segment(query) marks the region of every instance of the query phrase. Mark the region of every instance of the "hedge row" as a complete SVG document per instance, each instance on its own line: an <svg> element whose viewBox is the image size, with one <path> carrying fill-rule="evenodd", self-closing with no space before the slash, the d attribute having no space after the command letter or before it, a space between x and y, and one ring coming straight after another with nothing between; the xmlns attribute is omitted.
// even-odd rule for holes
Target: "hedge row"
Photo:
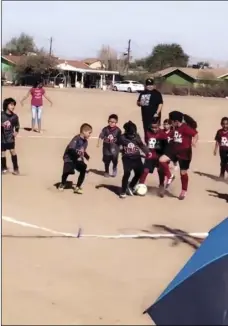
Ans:
<svg viewBox="0 0 228 326"><path fill-rule="evenodd" d="M224 98L228 97L228 84L223 83L222 85L208 86L188 87L181 87L175 86L168 84L163 84L158 87L160 90L162 94L173 95L186 96L188 95L206 97L211 97Z"/></svg>

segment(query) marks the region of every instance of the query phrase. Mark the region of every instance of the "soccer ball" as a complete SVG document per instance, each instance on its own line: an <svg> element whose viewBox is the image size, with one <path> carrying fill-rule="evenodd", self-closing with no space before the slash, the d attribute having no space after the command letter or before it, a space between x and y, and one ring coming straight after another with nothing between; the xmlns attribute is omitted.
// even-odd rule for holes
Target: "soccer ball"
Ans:
<svg viewBox="0 0 228 326"><path fill-rule="evenodd" d="M139 184L135 187L135 191L136 195L143 196L145 196L147 194L147 190L148 190L146 185L144 184Z"/></svg>

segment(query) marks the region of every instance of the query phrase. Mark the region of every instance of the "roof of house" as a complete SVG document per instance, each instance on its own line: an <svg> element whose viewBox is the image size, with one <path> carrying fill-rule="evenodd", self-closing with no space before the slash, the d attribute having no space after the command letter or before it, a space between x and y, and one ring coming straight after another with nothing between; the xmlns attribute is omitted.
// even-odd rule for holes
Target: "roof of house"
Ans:
<svg viewBox="0 0 228 326"><path fill-rule="evenodd" d="M1 57L8 61L12 63L16 64L20 61L22 56L7 55L5 55Z"/></svg>
<svg viewBox="0 0 228 326"><path fill-rule="evenodd" d="M90 69L88 65L82 61L74 60L70 60L58 59L58 63L60 64L62 63L66 63L76 68L81 69Z"/></svg>
<svg viewBox="0 0 228 326"><path fill-rule="evenodd" d="M228 73L228 68L218 68L198 69L186 67L170 67L163 70L157 72L152 75L155 76L159 76L164 77L178 70L189 76L194 79L209 79L225 77Z"/></svg>
<svg viewBox="0 0 228 326"><path fill-rule="evenodd" d="M101 60L97 58L87 58L81 61L89 65L99 61Z"/></svg>

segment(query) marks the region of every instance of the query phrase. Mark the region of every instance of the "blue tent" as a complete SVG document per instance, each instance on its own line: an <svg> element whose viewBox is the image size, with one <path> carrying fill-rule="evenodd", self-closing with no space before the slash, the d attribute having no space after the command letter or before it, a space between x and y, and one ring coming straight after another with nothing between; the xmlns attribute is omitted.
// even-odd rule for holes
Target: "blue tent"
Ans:
<svg viewBox="0 0 228 326"><path fill-rule="evenodd" d="M145 311L157 325L228 325L228 217L223 222L211 230L208 236L193 256L152 306Z"/></svg>

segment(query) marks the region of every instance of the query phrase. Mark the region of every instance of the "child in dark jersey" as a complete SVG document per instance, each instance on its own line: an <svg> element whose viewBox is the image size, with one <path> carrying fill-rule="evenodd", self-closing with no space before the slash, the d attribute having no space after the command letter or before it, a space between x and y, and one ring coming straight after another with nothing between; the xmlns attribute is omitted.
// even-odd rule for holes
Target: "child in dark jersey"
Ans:
<svg viewBox="0 0 228 326"><path fill-rule="evenodd" d="M217 155L217 152L219 148L220 160L220 178L223 179L225 178L225 172L227 172L228 174L228 117L223 117L221 120L221 126L222 128L218 130L215 137L215 142L216 140L214 151L214 155Z"/></svg>
<svg viewBox="0 0 228 326"><path fill-rule="evenodd" d="M168 143L171 143L169 142L173 141L174 131L174 129L173 129L171 121L169 119L165 119L163 122L163 129L166 134L168 139ZM178 162L177 159L174 163L173 161L174 169L175 171L178 170Z"/></svg>
<svg viewBox="0 0 228 326"><path fill-rule="evenodd" d="M88 140L91 135L92 131L92 126L86 123L84 123L80 128L80 134L76 135L70 142L66 148L63 158L64 162L62 178L61 179L61 183L59 186L59 190L64 190L67 180L68 176L75 173L75 170L79 172L79 176L76 185L74 189L74 193L81 194L83 193L82 189L82 185L84 181L86 173L87 167L84 161L84 157L87 161L90 158L86 151L88 144Z"/></svg>
<svg viewBox="0 0 228 326"><path fill-rule="evenodd" d="M125 132L121 135L119 144L122 148L122 158L124 174L122 180L122 190L119 198L126 198L126 195L134 195L134 189L140 178L142 174L143 170L143 165L140 150L146 154L150 153L149 152L148 148L144 145L137 131L137 127L133 122L129 121L123 126ZM134 176L129 184L129 179L132 171L134 171Z"/></svg>
<svg viewBox="0 0 228 326"><path fill-rule="evenodd" d="M104 127L101 132L99 136L97 147L99 147L101 139L102 141L103 139L103 160L105 167L105 171L104 175L105 177L109 177L110 176L109 172L110 166L111 161L113 165L112 177L116 177L117 173L118 158L119 152L119 145L118 145L121 134L121 130L120 129L117 125L118 121L118 116L115 114L113 114L109 116L108 121L108 126Z"/></svg>
<svg viewBox="0 0 228 326"><path fill-rule="evenodd" d="M144 169L143 173L140 178L140 183L144 184L149 173L153 173L155 168L157 168L158 173L159 177L159 182L160 196L164 197L164 182L165 178L163 170L159 168L159 158L164 152L166 145L167 147L168 141L168 137L166 133L160 128L160 124L157 118L153 118L151 125L150 125L148 130L145 135L145 138L147 146L149 150L149 154L146 158L144 164Z"/></svg>
<svg viewBox="0 0 228 326"><path fill-rule="evenodd" d="M170 142L166 149L165 154L161 156L159 160L160 166L163 170L165 175L167 178L166 189L171 184L175 177L170 171L169 166L169 162L177 160L180 166L180 170L182 189L178 199L183 200L186 196L188 185L188 172L192 158L192 146L196 145L198 138L197 125L196 121L189 116L178 111L172 111L169 115L169 119L171 120L174 130L174 134L173 141Z"/></svg>
<svg viewBox="0 0 228 326"><path fill-rule="evenodd" d="M9 150L11 155L11 158L13 166L13 172L14 176L19 174L18 160L17 155L15 149L15 139L19 131L20 127L18 115L14 113L16 102L13 98L6 98L3 103L3 110L1 113L1 170L3 174L7 173L8 171L6 159L6 151Z"/></svg>

